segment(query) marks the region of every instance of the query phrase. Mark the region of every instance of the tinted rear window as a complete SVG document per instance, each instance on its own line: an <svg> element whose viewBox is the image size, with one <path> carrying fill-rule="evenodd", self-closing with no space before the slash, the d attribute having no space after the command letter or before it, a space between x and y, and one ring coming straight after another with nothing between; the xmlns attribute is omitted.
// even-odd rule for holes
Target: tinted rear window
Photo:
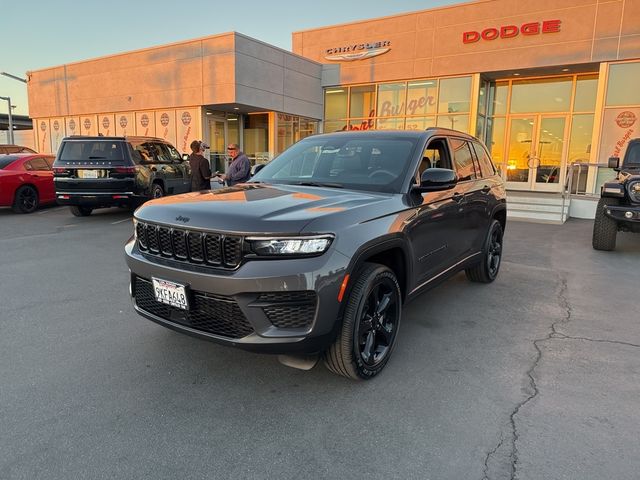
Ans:
<svg viewBox="0 0 640 480"><path fill-rule="evenodd" d="M93 140L85 141L69 141L63 143L59 156L59 160L64 161L108 161L116 163L124 162L125 160L123 145L123 141Z"/></svg>
<svg viewBox="0 0 640 480"><path fill-rule="evenodd" d="M11 156L1 156L0 159L0 169L3 169L7 167L15 161L17 160L17 157Z"/></svg>

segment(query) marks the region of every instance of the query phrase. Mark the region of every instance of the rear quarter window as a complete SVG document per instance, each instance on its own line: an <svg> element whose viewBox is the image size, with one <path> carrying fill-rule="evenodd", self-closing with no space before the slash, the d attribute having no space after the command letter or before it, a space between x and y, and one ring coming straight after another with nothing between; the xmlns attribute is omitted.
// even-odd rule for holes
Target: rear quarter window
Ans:
<svg viewBox="0 0 640 480"><path fill-rule="evenodd" d="M495 168L487 151L479 142L473 141L473 146L480 166L482 177L486 177L494 175L496 172Z"/></svg>

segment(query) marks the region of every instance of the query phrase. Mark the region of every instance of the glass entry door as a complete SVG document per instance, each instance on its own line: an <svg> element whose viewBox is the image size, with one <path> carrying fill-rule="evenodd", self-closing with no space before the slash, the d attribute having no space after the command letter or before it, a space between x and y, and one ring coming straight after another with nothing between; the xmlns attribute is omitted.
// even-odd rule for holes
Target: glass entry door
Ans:
<svg viewBox="0 0 640 480"><path fill-rule="evenodd" d="M509 123L508 145L505 170L506 174L507 188L517 190L527 190L557 192L561 192L566 170L566 140L568 129L567 115L539 115L511 116Z"/></svg>
<svg viewBox="0 0 640 480"><path fill-rule="evenodd" d="M226 172L226 158L227 119L209 118L208 124L209 128L209 137L210 153L209 155L212 172Z"/></svg>

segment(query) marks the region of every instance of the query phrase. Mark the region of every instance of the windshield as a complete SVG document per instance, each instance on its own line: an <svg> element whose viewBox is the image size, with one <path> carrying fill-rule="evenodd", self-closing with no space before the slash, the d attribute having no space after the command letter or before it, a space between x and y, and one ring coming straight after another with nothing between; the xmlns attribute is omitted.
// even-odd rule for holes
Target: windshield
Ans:
<svg viewBox="0 0 640 480"><path fill-rule="evenodd" d="M12 164L12 163L18 159L18 157L12 156L4 156L0 157L0 169L3 169L7 167Z"/></svg>
<svg viewBox="0 0 640 480"><path fill-rule="evenodd" d="M337 187L387 193L399 193L418 141L417 137L388 134L377 136L361 136L349 134L326 136L321 135L307 138L293 145L267 165L251 179L255 182L298 184Z"/></svg>
<svg viewBox="0 0 640 480"><path fill-rule="evenodd" d="M124 162L124 155L122 145L123 141L96 140L77 141L70 141L64 142L59 155L59 160L64 161L86 161L97 160L108 161L117 163Z"/></svg>
<svg viewBox="0 0 640 480"><path fill-rule="evenodd" d="M625 156L624 162L624 166L631 167L640 167L640 142L633 141L629 144L627 152Z"/></svg>

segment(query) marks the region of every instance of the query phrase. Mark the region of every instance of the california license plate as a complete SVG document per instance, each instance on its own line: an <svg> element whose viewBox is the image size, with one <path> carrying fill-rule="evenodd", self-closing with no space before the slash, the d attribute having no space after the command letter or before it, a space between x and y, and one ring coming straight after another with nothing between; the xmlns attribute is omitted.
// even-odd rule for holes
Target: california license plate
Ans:
<svg viewBox="0 0 640 480"><path fill-rule="evenodd" d="M82 170L82 178L95 179L99 178L99 171L97 170Z"/></svg>
<svg viewBox="0 0 640 480"><path fill-rule="evenodd" d="M185 286L180 284L156 278L152 278L156 301L163 303L182 309L187 310L189 309L188 300Z"/></svg>

